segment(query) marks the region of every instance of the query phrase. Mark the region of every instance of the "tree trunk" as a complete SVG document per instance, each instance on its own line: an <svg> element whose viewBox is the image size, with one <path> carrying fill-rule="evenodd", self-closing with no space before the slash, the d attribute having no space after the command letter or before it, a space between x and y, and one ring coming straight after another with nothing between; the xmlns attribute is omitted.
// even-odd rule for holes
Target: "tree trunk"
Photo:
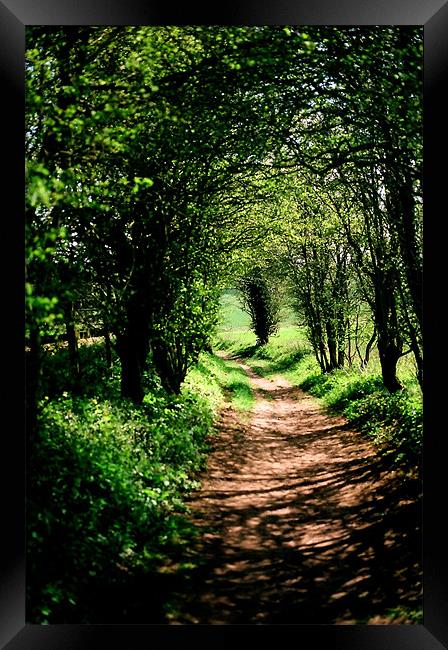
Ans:
<svg viewBox="0 0 448 650"><path fill-rule="evenodd" d="M65 305L64 310L66 330L71 371L72 386L75 391L79 390L81 377L78 341L78 337L75 325L74 314L74 306L72 300Z"/></svg>
<svg viewBox="0 0 448 650"><path fill-rule="evenodd" d="M396 168L397 162L390 156L389 161L389 168L396 171L388 175L387 180L390 195L391 205L390 221L397 237L404 266L407 283L411 298L413 311L419 325L419 332L422 332L423 325L422 321L423 315L422 307L423 287L422 270L415 219L415 202L412 179L408 173L402 169ZM406 161L409 166L409 154Z"/></svg>
<svg viewBox="0 0 448 650"><path fill-rule="evenodd" d="M351 340L350 325L348 322L347 329L347 359L350 369L352 366L352 361L351 344Z"/></svg>
<svg viewBox="0 0 448 650"><path fill-rule="evenodd" d="M319 343L319 349L321 356L322 360L321 367L324 368L324 372L326 373L331 371L331 369L332 369L327 356L325 345L321 340Z"/></svg>
<svg viewBox="0 0 448 650"><path fill-rule="evenodd" d="M337 324L337 368L344 368L345 357L346 337L347 330L345 314L339 314Z"/></svg>
<svg viewBox="0 0 448 650"><path fill-rule="evenodd" d="M399 194L402 214L402 226L399 231L401 250L405 265L409 289L411 293L415 315L419 323L421 333L423 325L422 320L423 315L422 308L422 270L419 262L418 249L416 238L414 219L414 202L412 190L412 183L407 179Z"/></svg>
<svg viewBox="0 0 448 650"><path fill-rule="evenodd" d="M42 357L43 353L39 328L36 324L30 324L30 349L27 353L26 358L26 425L29 438L31 440L35 437L37 430L37 426L38 404L41 394Z"/></svg>
<svg viewBox="0 0 448 650"><path fill-rule="evenodd" d="M398 327L395 294L397 288L395 271L392 267L386 270L378 269L375 280L375 325L378 335L378 348L384 385L391 394L403 388L397 377L396 370L398 361L402 351L402 345Z"/></svg>
<svg viewBox="0 0 448 650"><path fill-rule="evenodd" d="M109 369L113 368L112 367L112 356L111 347L110 332L108 327L105 323L104 328L104 339L105 345L106 367Z"/></svg>
<svg viewBox="0 0 448 650"><path fill-rule="evenodd" d="M328 321L326 324L327 340L329 355L329 369L330 371L338 367L336 338L335 335L334 328L331 322Z"/></svg>
<svg viewBox="0 0 448 650"><path fill-rule="evenodd" d="M402 287L400 287L401 298L404 304L403 313L407 326L408 331L410 338L411 347L417 367L417 378L421 389L423 392L423 364L422 345L421 336L418 335L418 325L416 328L406 307L406 294Z"/></svg>
<svg viewBox="0 0 448 650"><path fill-rule="evenodd" d="M130 332L126 332L117 334L117 348L121 364L121 393L122 397L128 398L140 405L143 399L142 375L142 371L136 339L132 336Z"/></svg>
<svg viewBox="0 0 448 650"><path fill-rule="evenodd" d="M364 359L362 362L361 367L364 368L366 367L369 361L371 349L376 339L376 329L375 327L373 333L366 346L365 355Z"/></svg>
<svg viewBox="0 0 448 650"><path fill-rule="evenodd" d="M414 331L411 329L411 348L413 352L417 367L417 378L421 389L423 392L423 359L418 341Z"/></svg>
<svg viewBox="0 0 448 650"><path fill-rule="evenodd" d="M161 380L163 387L170 393L179 394L186 373L182 359L176 359L176 352L170 348L170 346L163 341L159 340L152 343L153 362L156 370Z"/></svg>
<svg viewBox="0 0 448 650"><path fill-rule="evenodd" d="M141 404L144 393L142 384L143 374L146 367L150 336L149 319L144 301L135 295L126 310L126 320L123 330L117 333L117 348L121 363L121 396L132 399L135 403Z"/></svg>
<svg viewBox="0 0 448 650"><path fill-rule="evenodd" d="M380 337L378 341L378 348L382 372L383 381L386 388L391 394L403 389L402 385L399 381L396 373L398 361L401 355L395 344L387 340L383 337Z"/></svg>

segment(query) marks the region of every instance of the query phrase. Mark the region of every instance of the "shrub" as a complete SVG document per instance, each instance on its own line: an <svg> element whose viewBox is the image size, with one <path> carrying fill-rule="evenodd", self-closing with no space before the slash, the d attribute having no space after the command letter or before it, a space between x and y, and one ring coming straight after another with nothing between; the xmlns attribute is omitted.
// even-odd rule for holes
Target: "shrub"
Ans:
<svg viewBox="0 0 448 650"><path fill-rule="evenodd" d="M422 404L420 399L404 391L392 395L385 393L374 393L363 399L353 401L345 408L344 413L348 419L359 427L363 431L373 438L376 443L381 445L399 461L405 460L415 462L419 462L422 447L423 433L423 421Z"/></svg>
<svg viewBox="0 0 448 650"><path fill-rule="evenodd" d="M119 367L115 353L113 353L114 366L111 370L107 368L105 357L104 346L103 342L97 342L87 345L80 345L79 350L81 377L80 395L91 396L118 397L120 393L119 382ZM69 366L69 353L67 348L52 347L46 350L43 360L42 385L43 395L50 397L59 396L64 392L70 391L71 387L70 373L66 371Z"/></svg>

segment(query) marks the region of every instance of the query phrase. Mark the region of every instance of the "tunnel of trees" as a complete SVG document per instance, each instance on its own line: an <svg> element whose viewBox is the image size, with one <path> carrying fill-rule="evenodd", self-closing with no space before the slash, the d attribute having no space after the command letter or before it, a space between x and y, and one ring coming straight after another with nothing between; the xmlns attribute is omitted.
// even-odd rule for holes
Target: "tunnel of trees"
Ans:
<svg viewBox="0 0 448 650"><path fill-rule="evenodd" d="M26 283L27 431L34 445L40 445L40 413L48 397L44 375L48 345L62 338L68 346L63 371L69 395L82 395L91 375L87 358L80 357L79 335L86 331L104 339L104 368L119 371L121 397L139 407L148 392L147 375L152 372L168 395L179 396L188 372L196 364L202 351L211 349L223 288L241 287L261 346L276 332L280 296L286 296L304 328L322 374L357 363L364 368L376 347L385 388L393 395L403 389L396 367L403 355L413 356L418 382L423 389L422 313L422 29L413 27L27 27L26 92Z"/></svg>
<svg viewBox="0 0 448 650"><path fill-rule="evenodd" d="M215 321L217 290L226 275L224 260L238 248L268 250L276 264L280 255L292 283L298 308L303 310L311 340L323 372L343 365L347 335L357 308L369 310L375 329L385 385L392 391L400 390L395 367L400 356L412 351L422 378L421 309L421 33L415 29L307 29L307 33L290 28L68 28L52 30L37 27L28 30L27 97L27 315L30 363L28 396L31 410L39 392L40 336L56 318L65 322L74 385L81 379L74 323L83 303L91 304L96 326L114 334L121 365L123 396L142 400L141 375L150 357L166 389L178 393L187 370L207 343Z"/></svg>

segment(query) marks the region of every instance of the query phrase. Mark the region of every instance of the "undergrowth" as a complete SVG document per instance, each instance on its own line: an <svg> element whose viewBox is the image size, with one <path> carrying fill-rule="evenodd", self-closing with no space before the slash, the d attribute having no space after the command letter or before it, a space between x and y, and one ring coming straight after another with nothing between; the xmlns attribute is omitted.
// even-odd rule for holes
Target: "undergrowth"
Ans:
<svg viewBox="0 0 448 650"><path fill-rule="evenodd" d="M119 397L119 367L116 358L112 369L105 368L103 346L96 344L80 348L82 367L91 370L84 372L82 386L76 395L70 392L64 371L66 349L46 355L44 394L40 407L38 436L29 449L27 497L27 621L34 623L90 623L111 621L116 591L145 576L146 591L160 592L160 572L167 558L175 559L197 534L186 516L185 497L199 485L200 472L205 469L215 417L227 393L240 408L249 408L250 398L239 370L210 354L204 354L195 368L190 371L180 396L168 396L155 375L146 374L144 403L140 406ZM163 595L159 592L145 618L149 622L163 621ZM128 614L118 609L114 613L123 620Z"/></svg>

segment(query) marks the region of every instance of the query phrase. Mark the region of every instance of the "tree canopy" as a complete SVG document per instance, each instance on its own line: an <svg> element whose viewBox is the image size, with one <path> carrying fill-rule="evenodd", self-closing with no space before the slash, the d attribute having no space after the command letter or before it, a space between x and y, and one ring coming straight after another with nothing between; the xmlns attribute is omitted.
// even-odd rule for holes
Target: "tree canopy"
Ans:
<svg viewBox="0 0 448 650"><path fill-rule="evenodd" d="M141 376L150 360L168 391L178 392L188 368L209 344L216 318L219 290L242 273L241 264L248 273L262 252L267 274L287 277L297 310L303 314L323 372L342 365L349 356L346 343L361 313L372 321L368 338L375 332L386 385L393 391L400 388L395 371L397 360L410 349L415 357L421 382L422 366L421 300L422 244L421 122L422 36L420 28L404 27L188 27L31 27L27 34L27 326L32 355L29 396L38 392L40 340L64 322L72 352L73 376L79 380L75 326L81 310L89 310L97 326L111 333L121 359L123 396L142 400Z"/></svg>

